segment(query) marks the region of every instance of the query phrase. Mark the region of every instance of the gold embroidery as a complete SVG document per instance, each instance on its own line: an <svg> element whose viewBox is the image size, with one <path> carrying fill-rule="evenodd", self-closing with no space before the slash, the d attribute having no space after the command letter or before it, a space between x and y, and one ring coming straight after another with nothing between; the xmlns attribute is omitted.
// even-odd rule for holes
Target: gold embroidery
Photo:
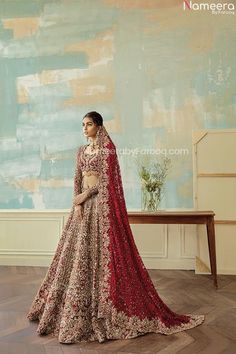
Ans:
<svg viewBox="0 0 236 354"><path fill-rule="evenodd" d="M111 257L109 249L110 242L109 235L110 224L109 219L108 170L109 166L106 158L101 159L103 175L97 186L99 193L93 194L84 203L84 216L80 223L73 205L64 228L51 264L29 310L27 317L31 320L40 320L36 333L43 334L51 333L56 336L60 342L65 343L84 342L97 340L101 343L108 339L124 339L133 338L149 332L160 333L168 335L197 326L204 321L204 315L188 315L191 321L179 325L168 327L159 319L141 318L134 316L128 316L122 311L118 311L109 298L110 271L109 264ZM74 196L82 192L82 173L92 167L85 160L84 147L81 147L78 152L74 183ZM87 161L98 161L99 157L92 156ZM108 145L109 141L105 135L104 147ZM99 172L98 164L95 170Z"/></svg>

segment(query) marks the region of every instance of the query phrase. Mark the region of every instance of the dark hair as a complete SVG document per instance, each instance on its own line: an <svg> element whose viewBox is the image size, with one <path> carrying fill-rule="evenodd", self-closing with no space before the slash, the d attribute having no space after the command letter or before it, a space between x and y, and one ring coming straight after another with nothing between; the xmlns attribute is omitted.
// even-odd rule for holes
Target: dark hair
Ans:
<svg viewBox="0 0 236 354"><path fill-rule="evenodd" d="M103 125L103 119L101 115L98 112L94 111L90 111L92 112L88 112L83 118L84 119L85 117L92 118L93 121L96 125L101 126Z"/></svg>

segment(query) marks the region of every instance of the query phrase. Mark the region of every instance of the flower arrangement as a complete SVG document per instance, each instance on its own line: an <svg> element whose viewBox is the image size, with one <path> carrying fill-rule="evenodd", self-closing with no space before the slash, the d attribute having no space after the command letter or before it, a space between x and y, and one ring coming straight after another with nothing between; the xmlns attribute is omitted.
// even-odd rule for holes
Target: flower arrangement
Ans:
<svg viewBox="0 0 236 354"><path fill-rule="evenodd" d="M158 210L159 205L163 195L163 188L165 180L171 165L171 158L164 157L160 163L156 158L154 162L150 157L143 161L137 160L138 164L138 174L141 179L142 197L142 210L153 211Z"/></svg>

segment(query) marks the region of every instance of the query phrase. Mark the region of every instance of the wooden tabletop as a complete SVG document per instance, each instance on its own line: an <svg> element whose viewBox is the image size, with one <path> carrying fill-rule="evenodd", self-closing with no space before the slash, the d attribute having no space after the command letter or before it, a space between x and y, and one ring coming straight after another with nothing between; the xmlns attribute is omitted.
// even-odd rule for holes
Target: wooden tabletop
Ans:
<svg viewBox="0 0 236 354"><path fill-rule="evenodd" d="M212 210L206 211L205 210L201 211L197 210L185 210L177 211L179 210L173 211L163 210L160 210L156 211L128 211L128 215L131 216L152 215L150 216L157 215L163 215L161 216L168 215L176 216L180 215L180 216L184 215L195 216L200 215L198 216L207 215L214 216L215 214Z"/></svg>

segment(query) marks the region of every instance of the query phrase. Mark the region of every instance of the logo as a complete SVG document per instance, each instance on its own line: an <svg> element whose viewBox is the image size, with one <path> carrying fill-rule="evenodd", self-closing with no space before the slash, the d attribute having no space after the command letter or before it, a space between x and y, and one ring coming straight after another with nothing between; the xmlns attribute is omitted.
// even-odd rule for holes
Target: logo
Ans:
<svg viewBox="0 0 236 354"><path fill-rule="evenodd" d="M227 14L234 15L234 11L235 7L233 3L208 3L197 3L193 2L190 0L184 0L183 3L183 10L186 11L190 11L188 10L195 11L211 11L212 14Z"/></svg>

